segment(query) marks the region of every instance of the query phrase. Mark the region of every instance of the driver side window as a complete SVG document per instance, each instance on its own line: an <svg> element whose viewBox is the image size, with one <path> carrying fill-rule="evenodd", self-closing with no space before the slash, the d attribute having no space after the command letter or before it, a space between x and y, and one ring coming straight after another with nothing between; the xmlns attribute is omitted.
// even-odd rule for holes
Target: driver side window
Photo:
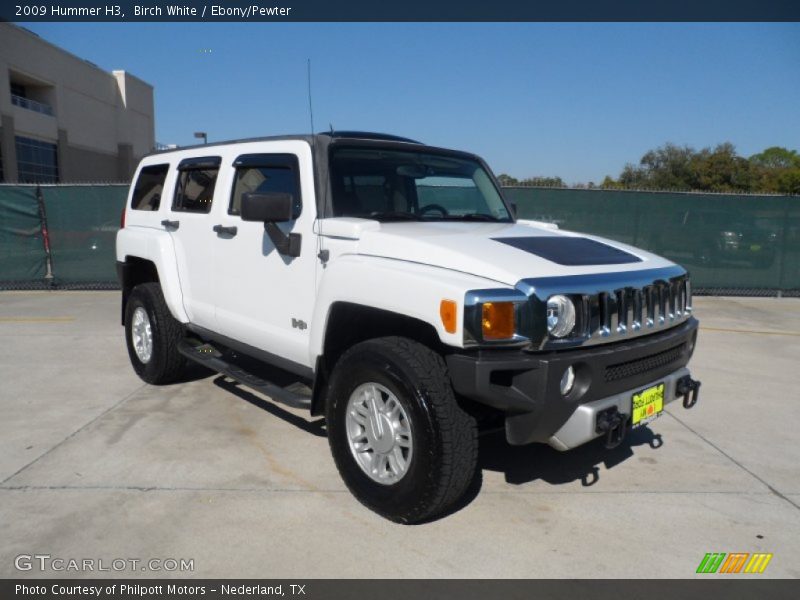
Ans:
<svg viewBox="0 0 800 600"><path fill-rule="evenodd" d="M264 193L290 193L294 199L295 209L295 215L299 215L301 208L301 199L297 159L295 155L279 154L254 154L240 156L233 162L236 171L228 211L232 215L241 215L241 205L242 195L249 192Z"/></svg>

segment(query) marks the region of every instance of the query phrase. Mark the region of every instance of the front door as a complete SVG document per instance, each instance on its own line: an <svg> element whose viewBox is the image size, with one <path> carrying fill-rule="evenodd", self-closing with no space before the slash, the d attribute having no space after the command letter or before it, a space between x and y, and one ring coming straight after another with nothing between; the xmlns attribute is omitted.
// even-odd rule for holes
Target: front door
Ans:
<svg viewBox="0 0 800 600"><path fill-rule="evenodd" d="M219 333L300 365L313 368L309 354L310 322L314 306L316 269L318 261L313 226L316 215L310 147L304 142L288 141L270 144L268 153L257 147L249 148L245 145L231 148L235 154L223 157L225 163L232 164L226 210L219 224L225 227L236 227L235 233L220 235L215 245L215 283L217 290L216 320ZM279 192L292 194L296 203L295 219L277 226L286 234L292 232L302 234L300 256L288 257L277 251L261 222L244 222L240 217L241 195L247 192ZM221 208L214 214L221 214Z"/></svg>

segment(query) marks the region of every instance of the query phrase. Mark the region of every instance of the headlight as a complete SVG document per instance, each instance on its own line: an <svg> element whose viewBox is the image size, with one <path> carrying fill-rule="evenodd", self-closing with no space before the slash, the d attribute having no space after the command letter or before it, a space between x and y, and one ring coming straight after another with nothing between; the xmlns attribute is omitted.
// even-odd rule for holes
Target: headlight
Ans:
<svg viewBox="0 0 800 600"><path fill-rule="evenodd" d="M561 295L554 295L549 298L547 302L547 331L554 337L559 338L563 338L573 331L576 321L576 312L574 304L567 296Z"/></svg>

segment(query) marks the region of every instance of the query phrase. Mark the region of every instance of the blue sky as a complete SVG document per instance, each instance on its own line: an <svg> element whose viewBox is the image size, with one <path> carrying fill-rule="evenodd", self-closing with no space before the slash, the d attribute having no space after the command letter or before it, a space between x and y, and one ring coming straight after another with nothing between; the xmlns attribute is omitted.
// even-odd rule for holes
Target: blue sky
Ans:
<svg viewBox="0 0 800 600"><path fill-rule="evenodd" d="M557 175L569 182L600 181L606 174L617 175L626 162L635 162L649 149L669 141L699 147L730 141L746 156L773 145L800 148L800 24L334 24L84 24L42 23L24 25L44 38L108 70L125 69L155 86L156 138L160 143L194 144L193 131L206 130L211 140L309 131L305 60L312 60L315 129L359 129L395 133L433 144L473 151L484 156L496 172L516 176Z"/></svg>

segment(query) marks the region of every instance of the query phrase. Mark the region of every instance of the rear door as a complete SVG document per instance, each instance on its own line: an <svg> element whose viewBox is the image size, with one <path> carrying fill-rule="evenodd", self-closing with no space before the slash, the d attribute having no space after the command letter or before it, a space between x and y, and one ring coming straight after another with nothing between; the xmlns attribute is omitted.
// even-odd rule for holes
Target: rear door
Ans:
<svg viewBox="0 0 800 600"><path fill-rule="evenodd" d="M210 215L218 189L217 183L221 160L221 156L205 156L185 159L178 164L178 168L173 199L168 216L161 223L171 234L174 244L184 307L192 323L211 329L215 328L214 236Z"/></svg>

